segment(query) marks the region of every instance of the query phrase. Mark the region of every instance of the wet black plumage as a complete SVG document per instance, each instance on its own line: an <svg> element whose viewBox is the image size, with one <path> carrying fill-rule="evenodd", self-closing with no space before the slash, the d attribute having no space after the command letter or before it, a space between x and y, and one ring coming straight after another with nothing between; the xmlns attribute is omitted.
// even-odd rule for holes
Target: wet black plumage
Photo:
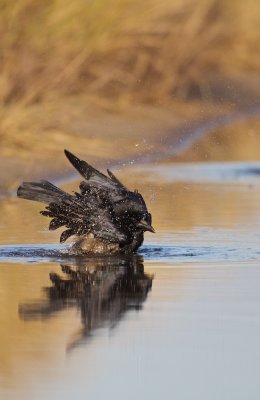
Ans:
<svg viewBox="0 0 260 400"><path fill-rule="evenodd" d="M45 181L35 182L25 182L18 188L17 195L22 198L47 203L46 209L40 212L44 215L52 218L49 227L51 231L63 226L67 229L61 234L60 243L64 242L71 236L76 235L77 239L74 250L81 252L113 253L117 252L128 253L135 252L143 241L143 232L148 231L154 232L151 223L151 215L148 211L143 197L136 191L129 191L114 175L111 171L107 169L108 177L71 153L65 149L65 154L71 163L84 178L79 187L80 191L72 195L65 192L49 182Z"/></svg>

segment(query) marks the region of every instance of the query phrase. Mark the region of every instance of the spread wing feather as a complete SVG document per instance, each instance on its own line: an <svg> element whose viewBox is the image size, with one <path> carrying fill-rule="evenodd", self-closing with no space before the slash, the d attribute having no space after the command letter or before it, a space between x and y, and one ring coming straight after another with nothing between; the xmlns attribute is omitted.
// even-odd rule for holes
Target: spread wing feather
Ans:
<svg viewBox="0 0 260 400"><path fill-rule="evenodd" d="M101 181L105 182L109 180L107 176L103 174L99 171L94 168L86 162L82 160L75 156L67 150L64 150L65 155L77 171L87 180L93 179L103 182Z"/></svg>
<svg viewBox="0 0 260 400"><path fill-rule="evenodd" d="M54 185L47 181L43 180L39 182L23 182L19 187L17 191L17 196L28 200L32 200L37 201L48 204L51 202L59 202L66 199L69 195L65 192Z"/></svg>
<svg viewBox="0 0 260 400"><path fill-rule="evenodd" d="M108 241L119 243L125 243L126 237L116 226L113 220L111 206L108 201L98 196L98 191L96 187L90 187L86 195L77 193L73 196L71 196L58 203L56 202L51 202L44 211L40 212L44 215L52 218L49 227L50 230L54 230L62 226L64 226L68 229L62 233L60 241L63 242L73 235L81 236L91 233L96 237Z"/></svg>

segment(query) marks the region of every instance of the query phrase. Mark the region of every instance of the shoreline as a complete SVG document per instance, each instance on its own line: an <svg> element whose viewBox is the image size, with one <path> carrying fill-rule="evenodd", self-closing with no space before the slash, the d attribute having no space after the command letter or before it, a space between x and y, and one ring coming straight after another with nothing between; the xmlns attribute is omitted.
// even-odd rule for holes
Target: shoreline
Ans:
<svg viewBox="0 0 260 400"><path fill-rule="evenodd" d="M45 143L35 148L35 134L28 135L25 145L21 148L11 140L8 147L2 147L0 151L2 168L0 170L0 198L5 198L14 195L20 183L27 180L31 181L42 179L50 180L55 183L65 184L76 177L72 168L65 158L63 150L67 148L78 156L99 168L104 169L143 163L167 161L188 161L194 157L199 161L196 151L196 145L207 138L208 134L231 127L237 124L249 123L260 115L260 104L239 110L231 109L225 112L211 109L202 118L198 116L198 109L193 111L185 118L178 109L174 115L170 110L149 108L133 109L128 113L119 114L113 114L98 110L90 113L91 118L85 117L83 129L75 131L71 130L67 132L61 130L53 136L53 130L45 139ZM30 155L30 143L33 147ZM91 105L89 111L93 111Z"/></svg>

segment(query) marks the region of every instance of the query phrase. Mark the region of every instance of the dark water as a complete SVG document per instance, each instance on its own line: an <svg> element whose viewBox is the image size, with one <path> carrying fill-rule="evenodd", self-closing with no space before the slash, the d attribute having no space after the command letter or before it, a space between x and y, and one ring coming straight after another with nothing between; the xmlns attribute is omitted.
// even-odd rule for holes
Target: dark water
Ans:
<svg viewBox="0 0 260 400"><path fill-rule="evenodd" d="M150 166L132 168L129 186L133 183L143 193L153 212L156 235L148 234L144 245L138 255L126 258L120 257L78 258L67 255L66 246L57 245L59 234L46 231L47 221L37 214L40 206L13 199L1 202L0 251L0 399L76 399L132 398L193 400L198 399L259 399L260 393L259 373L260 359L260 164L211 164L189 164Z"/></svg>

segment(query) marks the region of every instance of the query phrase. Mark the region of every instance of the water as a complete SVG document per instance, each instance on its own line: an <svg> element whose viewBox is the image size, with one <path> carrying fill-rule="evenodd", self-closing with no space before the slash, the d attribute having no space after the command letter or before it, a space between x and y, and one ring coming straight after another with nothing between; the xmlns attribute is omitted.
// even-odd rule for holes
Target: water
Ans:
<svg viewBox="0 0 260 400"><path fill-rule="evenodd" d="M145 243L137 256L121 257L78 258L66 255L66 246L57 245L59 233L46 231L47 220L37 214L41 206L15 199L1 201L0 257L0 399L76 399L131 398L194 400L199 399L258 399L260 395L259 371L260 363L260 186L260 164L224 163L146 166L126 170L120 177L132 187L136 186L144 195L152 210L157 235L147 234Z"/></svg>

